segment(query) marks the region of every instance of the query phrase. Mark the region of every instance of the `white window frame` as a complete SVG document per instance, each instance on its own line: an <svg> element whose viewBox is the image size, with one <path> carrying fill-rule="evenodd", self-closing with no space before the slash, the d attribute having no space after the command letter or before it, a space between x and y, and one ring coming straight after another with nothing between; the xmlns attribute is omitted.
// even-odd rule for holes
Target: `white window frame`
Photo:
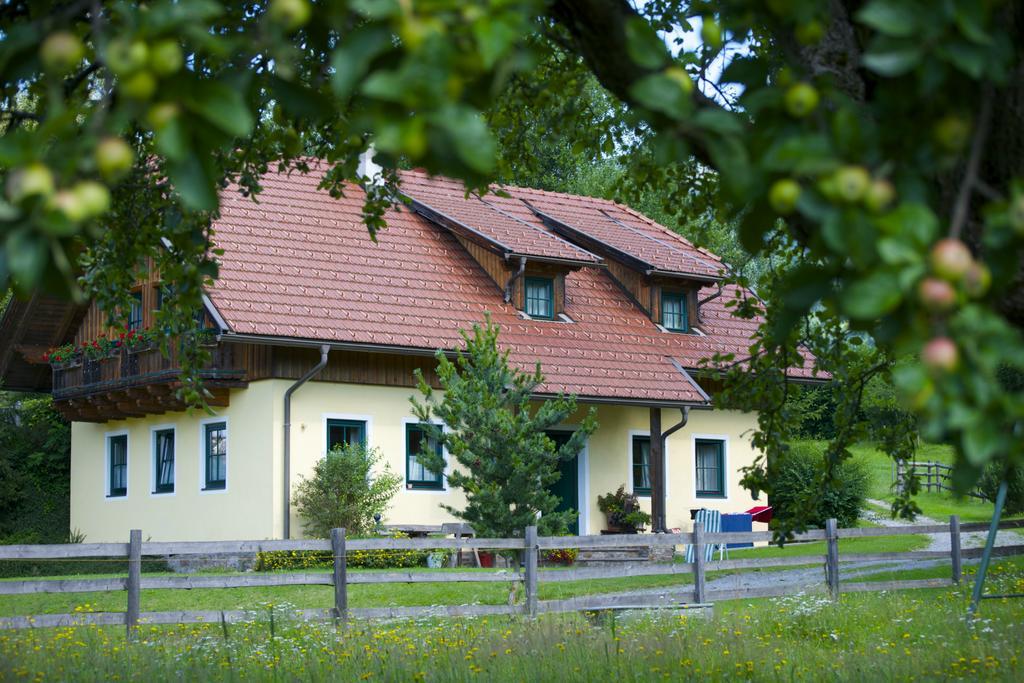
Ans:
<svg viewBox="0 0 1024 683"><path fill-rule="evenodd" d="M326 448L328 431L328 420L337 420L360 421L365 422L365 427L366 447L369 449L374 447L373 434L373 417L370 415L346 413L323 413L321 417L321 429L320 433L321 455L321 459L325 458L327 454Z"/></svg>
<svg viewBox="0 0 1024 683"><path fill-rule="evenodd" d="M178 475L178 455L177 451L178 439L176 424L171 423L154 426L150 428L150 467L151 471L150 484L150 497L167 497L174 496L179 488ZM173 459L172 478L174 487L172 491L166 492L160 492L156 491L159 469L157 447L157 434L161 431L174 431L173 450Z"/></svg>
<svg viewBox="0 0 1024 683"><path fill-rule="evenodd" d="M104 432L105 465L103 473L104 477L104 500L109 501L117 501L126 500L130 494L130 435L127 429ZM124 496L112 496L110 487L111 479L110 475L112 466L110 443L111 438L118 436L126 436L125 461L125 474L126 490Z"/></svg>
<svg viewBox="0 0 1024 683"><path fill-rule="evenodd" d="M230 486L230 470L232 458L230 430L230 424L228 416L204 418L199 421L198 450L198 469L199 473L198 490L201 495L218 495L228 493ZM225 486L221 489L206 489L206 424L224 423L227 443L227 452L225 464Z"/></svg>
<svg viewBox="0 0 1024 683"><path fill-rule="evenodd" d="M693 501L706 507L708 503L718 501L728 501L730 497L730 479L729 458L730 444L728 435L718 434L691 434L691 442L692 464L693 464L691 493ZM723 453L722 461L723 473L723 496L697 496L696 455L696 444L698 440L720 441L723 445L722 449Z"/></svg>
<svg viewBox="0 0 1024 683"><path fill-rule="evenodd" d="M415 417L408 416L401 419L403 448L403 492L418 495L448 495L451 489L448 484L448 478L451 468L450 455L446 447L442 444L442 455L445 464L442 473L442 489L425 489L409 488L407 479L408 467L407 461L408 455L406 451L407 445L406 441L407 425L417 425L424 422ZM431 424L440 426L443 432L449 431L444 422L439 419L434 418L428 421Z"/></svg>
<svg viewBox="0 0 1024 683"><path fill-rule="evenodd" d="M644 436L650 438L651 435L649 430L629 430L626 443L627 463L627 479L629 492L633 494L634 488L633 465L633 454L632 449L634 436ZM669 465L670 460L669 455L669 444L666 438L663 451L663 468L665 475L665 498L667 502L671 495L671 479ZM653 498L653 490L651 496L637 496L649 500Z"/></svg>

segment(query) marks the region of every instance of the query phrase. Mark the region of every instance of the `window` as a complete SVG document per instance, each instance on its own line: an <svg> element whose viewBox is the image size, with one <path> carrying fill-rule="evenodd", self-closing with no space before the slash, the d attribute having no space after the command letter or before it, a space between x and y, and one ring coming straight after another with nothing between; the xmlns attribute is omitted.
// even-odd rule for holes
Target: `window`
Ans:
<svg viewBox="0 0 1024 683"><path fill-rule="evenodd" d="M204 490L221 490L226 488L227 429L226 422L217 422L204 425L205 475L205 483Z"/></svg>
<svg viewBox="0 0 1024 683"><path fill-rule="evenodd" d="M696 440L695 445L696 485L696 496L701 497L725 497L724 442L717 440Z"/></svg>
<svg viewBox="0 0 1024 683"><path fill-rule="evenodd" d="M633 491L636 496L651 496L650 468L650 436L633 436L632 441Z"/></svg>
<svg viewBox="0 0 1024 683"><path fill-rule="evenodd" d="M525 281L525 311L531 318L554 319L554 284L552 278L543 278L527 277Z"/></svg>
<svg viewBox="0 0 1024 683"><path fill-rule="evenodd" d="M662 325L668 330L679 332L684 332L688 331L688 321L686 297L686 293L676 292L668 292L662 291Z"/></svg>
<svg viewBox="0 0 1024 683"><path fill-rule="evenodd" d="M170 493L174 491L174 485L175 467L174 463L175 453L175 429L162 429L154 432L154 465L155 469L154 488L154 493Z"/></svg>
<svg viewBox="0 0 1024 683"><path fill-rule="evenodd" d="M330 419L327 422L327 452L344 445L366 444L366 421Z"/></svg>
<svg viewBox="0 0 1024 683"><path fill-rule="evenodd" d="M423 452L424 446L434 451L439 457L442 453L442 444L435 439L429 438L424 428L418 424L406 424L406 447L407 457L406 480L408 489L424 489L443 490L443 473L430 471L419 459L419 454Z"/></svg>
<svg viewBox="0 0 1024 683"><path fill-rule="evenodd" d="M108 497L123 497L127 495L127 474L128 438L126 434L122 434L108 437Z"/></svg>
<svg viewBox="0 0 1024 683"><path fill-rule="evenodd" d="M131 300L129 312L127 328L130 330L140 330L143 325L143 317L142 296L142 292L133 292L131 296Z"/></svg>

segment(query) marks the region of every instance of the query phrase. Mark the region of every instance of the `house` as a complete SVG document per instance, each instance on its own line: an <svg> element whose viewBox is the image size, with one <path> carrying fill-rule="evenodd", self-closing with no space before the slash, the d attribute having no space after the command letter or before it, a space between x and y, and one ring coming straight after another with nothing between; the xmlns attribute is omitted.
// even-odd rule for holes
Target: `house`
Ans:
<svg viewBox="0 0 1024 683"><path fill-rule="evenodd" d="M374 244L360 221L362 189L352 186L340 200L317 189L324 167L314 164L311 174L269 174L257 203L228 188L213 239L223 250L219 279L206 295L203 325L211 329L212 362L203 370L213 414L186 410L175 395L178 362L143 344L102 359L55 363L52 369L41 361L46 348L71 340L83 343L107 333L102 311L44 297L11 303L0 324L0 374L7 389L52 390L55 404L72 423L71 524L91 541L122 541L133 527L155 540L263 539L301 536L301 522L287 502L292 487L335 443L359 441L378 448L405 483L387 516L387 523L436 525L453 520L438 504L460 505L462 496L415 459L420 440L408 398L415 392L414 368L436 383L434 350L459 348L459 333L490 314L514 363L529 370L539 360L546 378L536 400L561 392L576 394L584 409L596 405L599 428L576 459L564 467L557 491L564 507L579 510L578 532L595 534L606 525L596 497L624 485L642 498L658 528L688 527L694 507L741 512L755 503L739 485L739 470L756 457L748 438L757 416L714 408L711 385L694 380L700 361L716 352L746 353L757 321L732 318L725 302L749 294L722 283L722 260L625 206L599 199L510 187L504 196L467 197L461 184L415 171L401 173L406 205L387 214L388 227ZM136 282L130 324L141 329L151 325L162 287L158 273L149 270ZM793 378L813 381L811 369L797 368Z"/></svg>

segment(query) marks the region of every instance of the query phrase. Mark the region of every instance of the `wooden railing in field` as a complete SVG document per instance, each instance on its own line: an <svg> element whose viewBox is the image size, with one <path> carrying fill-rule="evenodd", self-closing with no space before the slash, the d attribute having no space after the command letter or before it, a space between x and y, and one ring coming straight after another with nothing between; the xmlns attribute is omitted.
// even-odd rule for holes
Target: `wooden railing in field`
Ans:
<svg viewBox="0 0 1024 683"><path fill-rule="evenodd" d="M0 581L0 595L110 591L128 591L126 613L49 614L0 618L0 628L56 627L80 624L127 625L129 632L141 623L154 624L235 621L250 618L251 611L239 610L141 612L141 589L197 589L302 585L334 585L333 606L298 611L306 619L338 619L519 614L533 617L540 613L633 608L660 608L707 604L712 601L785 595L795 592L827 591L834 599L844 592L951 586L961 581L962 559L981 557L981 549L961 549L960 532L987 530L988 524L960 524L956 515L945 525L836 529L835 520L828 520L826 528L797 535L795 541L826 541L824 556L770 557L705 561L705 547L711 544L747 543L771 540L773 532L737 532L705 533L698 523L692 533L666 534L538 537L536 527L527 527L523 538L402 538L346 539L343 529L335 529L330 540L174 542L142 542L142 531L132 530L128 543L100 543L0 546L0 560L58 560L72 558L127 558L127 576L96 579L53 579ZM522 604L349 608L348 585L394 583L449 583L454 582L522 582L525 598ZM332 551L333 572L142 577L142 556L252 554L263 551ZM370 571L347 572L347 554L351 551L440 549L457 552L461 549L520 551L523 562L521 571ZM599 549L695 545L693 563L639 563L610 567L582 567L545 571L538 568L539 552L562 548ZM646 595L610 594L544 601L538 600L538 583L645 576L693 574L694 584ZM707 590L707 575L709 571L804 566L824 562L824 583L798 587L783 585L731 590ZM949 559L950 577L914 580L845 582L840 580L841 563ZM936 533L950 534L950 550L839 554L838 539ZM994 548L995 556L1024 555L1024 544ZM999 529L1024 528L1024 520L1001 522Z"/></svg>
<svg viewBox="0 0 1024 683"><path fill-rule="evenodd" d="M949 484L953 468L949 465L944 463L931 461L912 461L906 462L894 461L891 470L893 487L901 486L908 467L918 478L925 492L953 492L954 488ZM972 497L985 500L985 496L978 489L973 489L965 494Z"/></svg>

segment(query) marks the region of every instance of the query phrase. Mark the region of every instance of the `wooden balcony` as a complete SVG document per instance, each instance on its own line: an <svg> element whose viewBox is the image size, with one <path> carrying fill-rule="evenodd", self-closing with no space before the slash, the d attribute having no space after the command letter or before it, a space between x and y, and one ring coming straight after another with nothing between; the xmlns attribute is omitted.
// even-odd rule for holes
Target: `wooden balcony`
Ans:
<svg viewBox="0 0 1024 683"><path fill-rule="evenodd" d="M53 368L53 395L55 407L70 421L100 422L183 410L188 406L178 398L180 366L176 349L172 349L169 357L165 357L157 346L132 349L123 348L104 358L85 359ZM245 369L235 364L234 346L227 344L210 345L212 358L199 374L211 396L206 400L210 406L223 407L229 404L230 388L241 388L247 386Z"/></svg>

